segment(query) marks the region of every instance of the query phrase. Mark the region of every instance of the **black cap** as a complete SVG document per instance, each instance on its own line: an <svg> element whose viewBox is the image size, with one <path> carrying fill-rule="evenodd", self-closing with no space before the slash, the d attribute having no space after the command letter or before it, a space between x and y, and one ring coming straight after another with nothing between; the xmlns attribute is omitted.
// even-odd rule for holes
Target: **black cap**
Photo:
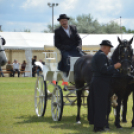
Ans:
<svg viewBox="0 0 134 134"><path fill-rule="evenodd" d="M113 47L112 43L108 40L102 40L102 41L100 45L108 46Z"/></svg>
<svg viewBox="0 0 134 134"><path fill-rule="evenodd" d="M65 14L60 14L58 19L56 20L60 21L60 19L65 19L69 20L70 18Z"/></svg>

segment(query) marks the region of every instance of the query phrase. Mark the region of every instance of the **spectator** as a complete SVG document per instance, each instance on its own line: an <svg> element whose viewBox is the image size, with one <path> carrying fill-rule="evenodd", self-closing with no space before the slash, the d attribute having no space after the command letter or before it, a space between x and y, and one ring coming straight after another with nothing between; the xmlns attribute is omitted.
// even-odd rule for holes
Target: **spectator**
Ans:
<svg viewBox="0 0 134 134"><path fill-rule="evenodd" d="M0 69L0 76L5 77L2 71L1 66Z"/></svg>
<svg viewBox="0 0 134 134"><path fill-rule="evenodd" d="M20 71L25 71L26 65L26 62L25 59L21 65L21 67ZM24 78L25 76L25 72L24 73Z"/></svg>
<svg viewBox="0 0 134 134"><path fill-rule="evenodd" d="M21 69L19 70L24 71L25 71L26 63L25 59L21 65Z"/></svg>
<svg viewBox="0 0 134 134"><path fill-rule="evenodd" d="M37 69L37 74L39 77L39 72L43 70L38 66ZM38 60L44 65L45 65L45 62L41 61L43 60Z"/></svg>
<svg viewBox="0 0 134 134"><path fill-rule="evenodd" d="M9 75L10 77L14 76L12 75L13 71L13 67L11 63L10 62L9 60L6 66L6 71L10 71L11 73Z"/></svg>
<svg viewBox="0 0 134 134"><path fill-rule="evenodd" d="M37 56L34 56L32 60L32 77L35 77L36 70L36 66L35 63L37 59Z"/></svg>
<svg viewBox="0 0 134 134"><path fill-rule="evenodd" d="M19 67L19 62L18 64L17 60L14 60L13 67L13 78L16 71L17 73L18 71L18 78L20 74Z"/></svg>

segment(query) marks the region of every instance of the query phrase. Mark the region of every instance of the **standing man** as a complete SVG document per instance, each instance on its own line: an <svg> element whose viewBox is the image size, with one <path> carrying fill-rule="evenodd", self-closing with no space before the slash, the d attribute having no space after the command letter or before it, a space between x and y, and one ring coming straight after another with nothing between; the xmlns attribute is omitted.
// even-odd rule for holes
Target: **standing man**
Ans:
<svg viewBox="0 0 134 134"><path fill-rule="evenodd" d="M81 57L82 55L81 51L82 47L82 41L78 33L77 32L76 26L70 25L68 25L68 21L70 18L65 14L61 14L57 20L58 20L61 26L55 30L55 37L54 35L55 46L61 51L62 57L62 58L58 65L58 69L66 73L67 76L68 74L68 73L70 69L69 61L69 57Z"/></svg>
<svg viewBox="0 0 134 134"><path fill-rule="evenodd" d="M110 41L108 40L103 40L101 44L100 43L101 48L100 49L93 57L91 62L93 74L92 81L91 79L90 92L88 98L88 119L90 124L94 124L94 130L95 132L104 130L105 126L106 128L110 128L109 127L107 123L108 121L106 117L107 113L110 112L110 91L111 93L110 82L111 78L115 70L121 67L121 63L117 63L113 65L109 65L108 59L107 56L110 51L111 47L113 47Z"/></svg>
<svg viewBox="0 0 134 134"><path fill-rule="evenodd" d="M35 63L37 59L37 56L33 56L32 61L32 77L35 77L36 71L36 67Z"/></svg>

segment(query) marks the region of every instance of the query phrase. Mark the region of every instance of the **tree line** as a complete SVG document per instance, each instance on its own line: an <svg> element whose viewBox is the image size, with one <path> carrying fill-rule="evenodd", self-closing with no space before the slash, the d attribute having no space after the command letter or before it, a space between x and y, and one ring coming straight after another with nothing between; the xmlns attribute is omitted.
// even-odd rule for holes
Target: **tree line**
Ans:
<svg viewBox="0 0 134 134"><path fill-rule="evenodd" d="M100 24L97 19L95 19L89 14L87 15L78 15L75 20L73 17L70 17L69 24L72 25L76 25L77 27L78 32L80 33L84 33L99 34L109 34L124 33L134 33L134 30L128 29L127 30L125 26L121 26L117 23L113 21L108 22L110 23L104 24ZM47 30L42 31L44 32L53 32L52 29L52 25L50 24L47 25ZM61 25L57 24L55 25L54 26L55 29Z"/></svg>

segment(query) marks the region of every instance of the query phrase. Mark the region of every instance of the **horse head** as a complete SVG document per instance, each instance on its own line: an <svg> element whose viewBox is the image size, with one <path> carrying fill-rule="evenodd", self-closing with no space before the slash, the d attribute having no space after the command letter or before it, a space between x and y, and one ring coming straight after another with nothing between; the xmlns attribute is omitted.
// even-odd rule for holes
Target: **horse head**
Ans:
<svg viewBox="0 0 134 134"><path fill-rule="evenodd" d="M115 63L120 62L122 65L120 69L120 73L124 75L130 75L131 71L132 62L133 50L131 45L133 41L133 36L129 41L125 39L123 40L122 40L118 37L119 44L117 48L115 50L113 54L112 59L114 63L115 65Z"/></svg>
<svg viewBox="0 0 134 134"><path fill-rule="evenodd" d="M0 66L2 66L6 64L7 63L7 59L3 45L7 44L6 43L5 39L0 37Z"/></svg>

